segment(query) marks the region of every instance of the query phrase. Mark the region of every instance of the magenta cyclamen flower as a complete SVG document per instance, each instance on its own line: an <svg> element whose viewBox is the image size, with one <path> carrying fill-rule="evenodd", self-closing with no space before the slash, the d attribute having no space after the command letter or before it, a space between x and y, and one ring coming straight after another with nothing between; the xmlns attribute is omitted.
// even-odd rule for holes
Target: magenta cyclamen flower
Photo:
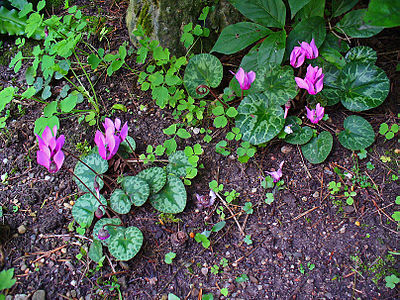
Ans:
<svg viewBox="0 0 400 300"><path fill-rule="evenodd" d="M106 118L103 124L105 131L105 135L97 129L95 136L95 142L98 147L99 153L103 159L108 160L112 158L117 152L120 144L124 141L127 136L128 129L127 122L121 129L121 122L117 117L114 123L110 118Z"/></svg>
<svg viewBox="0 0 400 300"><path fill-rule="evenodd" d="M243 90L247 90L250 89L251 85L254 81L256 77L256 75L254 71L246 72L244 70L241 66L236 74L231 71L232 74L236 76L235 77L238 81L241 89Z"/></svg>
<svg viewBox="0 0 400 300"><path fill-rule="evenodd" d="M318 57L319 53L317 47L316 47L314 39L312 39L310 43L310 44L303 42L298 46L294 47L291 53L290 58L290 64L294 67L296 68L301 66L304 62L305 58L309 59L313 59Z"/></svg>
<svg viewBox="0 0 400 300"><path fill-rule="evenodd" d="M281 179L282 175L282 169L284 162L285 161L282 161L279 166L279 169L276 171L271 172L267 171L265 172L268 174L272 177L274 182L276 183L277 182Z"/></svg>
<svg viewBox="0 0 400 300"><path fill-rule="evenodd" d="M100 240L105 240L110 237L110 235L108 231L106 229L102 228L98 231L98 235L97 235Z"/></svg>
<svg viewBox="0 0 400 300"><path fill-rule="evenodd" d="M324 107L321 106L319 102L316 106L316 109L310 110L307 106L305 107L307 112L307 117L313 124L317 124L323 117L324 115Z"/></svg>
<svg viewBox="0 0 400 300"><path fill-rule="evenodd" d="M305 79L300 78L295 76L295 80L299 88L303 88L307 90L309 94L314 95L321 91L323 87L323 82L324 74L322 73L322 69L317 66L313 68L310 64L307 69L307 73L306 74Z"/></svg>
<svg viewBox="0 0 400 300"><path fill-rule="evenodd" d="M61 135L58 139L56 138L57 130L57 126L53 126L53 133L51 130L47 125L43 132L41 138L39 135L35 134L38 140L39 147L39 151L37 151L37 163L47 168L50 173L54 173L58 171L61 167L64 161L65 156L61 149L64 145L65 139L64 135Z"/></svg>

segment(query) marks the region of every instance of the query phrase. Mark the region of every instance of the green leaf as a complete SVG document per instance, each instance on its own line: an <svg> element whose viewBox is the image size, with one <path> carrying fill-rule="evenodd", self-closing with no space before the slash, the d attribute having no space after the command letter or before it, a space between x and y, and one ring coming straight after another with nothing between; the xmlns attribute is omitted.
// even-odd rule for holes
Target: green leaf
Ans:
<svg viewBox="0 0 400 300"><path fill-rule="evenodd" d="M110 236L110 241L108 247L110 254L114 256L117 260L126 261L132 259L139 251L143 243L143 235L141 231L136 227L131 226L125 229L119 229L115 236Z"/></svg>
<svg viewBox="0 0 400 300"><path fill-rule="evenodd" d="M384 71L374 65L363 63L353 62L346 64L339 76L337 82L337 89L336 94L341 100L343 105L348 109L352 111L362 111L377 107L383 103L389 93L390 83Z"/></svg>
<svg viewBox="0 0 400 300"><path fill-rule="evenodd" d="M51 128L55 127L53 126L57 126L58 129L59 127L59 119L58 117L53 115L54 116L48 117L41 117L37 119L36 120L35 122L34 133L41 135L43 131L46 127L47 126Z"/></svg>
<svg viewBox="0 0 400 300"><path fill-rule="evenodd" d="M388 124L384 123L383 123L380 125L379 132L381 135L385 135L385 134L388 130L389 129Z"/></svg>
<svg viewBox="0 0 400 300"><path fill-rule="evenodd" d="M72 111L75 107L77 103L78 96L76 95L80 92L74 91L73 92L69 94L66 98L60 101L60 108L63 113L67 113Z"/></svg>
<svg viewBox="0 0 400 300"><path fill-rule="evenodd" d="M226 112L226 114L227 116L232 118L236 117L237 113L238 114L237 110L233 107L229 107Z"/></svg>
<svg viewBox="0 0 400 300"><path fill-rule="evenodd" d="M184 83L190 95L194 98L201 98L208 94L208 90L203 94L198 94L196 90L200 85L205 85L213 88L217 87L220 83L222 79L223 73L223 68L221 62L215 56L208 54L199 54L192 57L189 62L185 70L184 77Z"/></svg>
<svg viewBox="0 0 400 300"><path fill-rule="evenodd" d="M282 67L279 65L268 64L263 67L257 70L256 74L256 78L253 84L255 90L262 92L266 95L271 102L275 102L277 104L284 105L289 99L293 99L298 93L296 83L294 79L293 72L293 68L290 66L284 66Z"/></svg>
<svg viewBox="0 0 400 300"><path fill-rule="evenodd" d="M176 133L176 135L183 139L187 139L191 137L190 133L185 129L183 128L179 128Z"/></svg>
<svg viewBox="0 0 400 300"><path fill-rule="evenodd" d="M286 43L286 52L285 57L288 58L294 47L298 46L298 42L304 42L310 43L312 38L314 38L317 47L321 46L325 39L326 35L325 20L321 17L318 16L305 19L298 23L295 27L289 34Z"/></svg>
<svg viewBox="0 0 400 300"><path fill-rule="evenodd" d="M285 126L291 126L290 128L292 129L293 133L289 134L287 134L284 140L288 143L290 144L301 145L305 144L310 141L313 135L313 132L311 128L307 126L301 127L298 123L299 118L293 116L289 116L286 120Z"/></svg>
<svg viewBox="0 0 400 300"><path fill-rule="evenodd" d="M213 123L216 128L222 128L226 126L228 122L227 118L226 117L222 115L223 116L218 116L215 118Z"/></svg>
<svg viewBox="0 0 400 300"><path fill-rule="evenodd" d="M387 28L400 26L400 2L391 0L371 0L366 13L364 19L368 24L375 26L381 26Z"/></svg>
<svg viewBox="0 0 400 300"><path fill-rule="evenodd" d="M168 299L166 300L180 300L180 298L175 295L171 293L168 294Z"/></svg>
<svg viewBox="0 0 400 300"><path fill-rule="evenodd" d="M249 0L245 1L239 0L229 0L230 3L244 15L244 16L257 23L267 27L272 27L283 28L285 24L286 12L286 8L282 0Z"/></svg>
<svg viewBox="0 0 400 300"><path fill-rule="evenodd" d="M387 287L392 289L395 288L398 283L400 283L400 278L398 278L395 274L391 274L393 275L387 276L385 278L386 284L386 288ZM400 213L400 212L396 212L399 213Z"/></svg>
<svg viewBox="0 0 400 300"><path fill-rule="evenodd" d="M211 228L211 231L216 233L217 232L221 230L225 227L226 223L225 221L221 221L217 223Z"/></svg>
<svg viewBox="0 0 400 300"><path fill-rule="evenodd" d="M92 235L94 241L98 241L106 247L109 243L111 237L115 236L120 229L122 229L122 227L118 226L110 226L109 224L117 225L121 225L121 220L118 218L111 218L113 219L107 218L102 218L95 224ZM103 240L98 239L98 233L100 229L102 229L103 228L108 231L109 235L110 233L110 238Z"/></svg>
<svg viewBox="0 0 400 300"><path fill-rule="evenodd" d="M164 258L165 263L170 264L172 263L172 260L176 257L176 253L172 252L168 252L170 253L165 254L165 260Z"/></svg>
<svg viewBox="0 0 400 300"><path fill-rule="evenodd" d="M400 222L400 211L395 211L392 215L392 217L396 222Z"/></svg>
<svg viewBox="0 0 400 300"><path fill-rule="evenodd" d="M226 27L223 29L211 52L217 52L225 54L232 54L237 52L243 49L271 33L271 30L257 24L248 22L240 22Z"/></svg>
<svg viewBox="0 0 400 300"><path fill-rule="evenodd" d="M32 97L36 94L36 89L32 86L31 86L21 95L22 99L26 99L26 98L30 99Z"/></svg>
<svg viewBox="0 0 400 300"><path fill-rule="evenodd" d="M128 176L123 179L122 183L122 187L125 192L129 197L131 201L132 204L136 206L142 206L147 200L150 194L150 188L146 181L142 179L137 176Z"/></svg>
<svg viewBox="0 0 400 300"><path fill-rule="evenodd" d="M43 17L43 16L38 13L32 13L29 17L28 19L25 27L25 31L26 35L28 38L33 36L41 26L42 25Z"/></svg>
<svg viewBox="0 0 400 300"><path fill-rule="evenodd" d="M346 148L354 151L359 150L365 149L373 143L375 138L375 134L373 129L369 122L363 118L355 115L351 115L345 119L343 126L344 130L340 132L338 138L340 143Z"/></svg>
<svg viewBox="0 0 400 300"><path fill-rule="evenodd" d="M152 89L152 97L156 100L156 104L161 108L165 108L165 107L168 103L169 96L168 89L164 86L157 86Z"/></svg>
<svg viewBox="0 0 400 300"><path fill-rule="evenodd" d="M13 279L14 273L14 268L11 268L7 270L5 269L0 272L0 290L10 289L16 282L16 279Z"/></svg>
<svg viewBox="0 0 400 300"><path fill-rule="evenodd" d="M285 52L286 38L286 34L285 30L281 30L283 31L274 32L267 36L265 40L261 44L258 51L258 55L257 59L258 67L261 67L268 63L275 64L281 64Z"/></svg>
<svg viewBox="0 0 400 300"><path fill-rule="evenodd" d="M14 96L15 89L11 86L10 86L6 88L5 88L1 91L0 92L0 111L2 111L9 102L11 102Z"/></svg>
<svg viewBox="0 0 400 300"><path fill-rule="evenodd" d="M345 13L351 9L356 5L359 0L333 0L332 3L332 17L336 17L341 15Z"/></svg>
<svg viewBox="0 0 400 300"><path fill-rule="evenodd" d="M22 16L20 17L16 9L8 10L5 6L1 6L0 9L0 33L2 34L17 35L23 35L25 32L26 21L26 17Z"/></svg>
<svg viewBox="0 0 400 300"><path fill-rule="evenodd" d="M260 44L256 44L242 59L240 66L241 67L246 71L255 70L259 67L258 62L259 54L259 50ZM235 78L234 77L231 81L230 86L231 88L231 82L235 82L238 87L240 94L241 92L240 87ZM246 95L247 90L244 91L245 94L243 95L247 96L248 92Z"/></svg>
<svg viewBox="0 0 400 300"><path fill-rule="evenodd" d="M43 110L45 118L46 117L50 117L55 113L57 112L57 106L58 102L57 101L53 101L49 103L48 103Z"/></svg>
<svg viewBox="0 0 400 300"><path fill-rule="evenodd" d="M115 189L110 198L110 205L111 209L112 209L119 214L127 214L131 209L131 201L129 197L123 190L119 189Z"/></svg>
<svg viewBox="0 0 400 300"><path fill-rule="evenodd" d="M100 207L100 203L91 193L87 193L77 199L72 209L72 215L76 222L82 227L90 227L94 216L95 211ZM107 206L107 201L101 194L99 197L100 201L103 205ZM104 208L101 207L101 209L104 213Z"/></svg>
<svg viewBox="0 0 400 300"><path fill-rule="evenodd" d="M319 136L314 138L308 143L302 146L301 149L304 156L309 162L313 164L317 164L323 162L327 158L331 151L333 144L333 137L328 131L324 131L319 134Z"/></svg>
<svg viewBox="0 0 400 300"><path fill-rule="evenodd" d="M238 114L236 117L236 127L238 127L243 135L242 137L243 141L247 141L254 145L258 145L267 142L276 136L283 128L285 121L283 117L284 113L282 109L275 101L271 101L272 97L268 97L264 94L253 94L244 98L238 108Z"/></svg>
<svg viewBox="0 0 400 300"><path fill-rule="evenodd" d="M166 172L163 168L157 167L153 167L144 170L138 173L136 176L144 180L148 184L150 189L150 193L153 194L158 192L163 188L165 184L167 179L166 176Z"/></svg>
<svg viewBox="0 0 400 300"><path fill-rule="evenodd" d="M291 13L291 18L293 18L300 9L301 9L311 1L312 0L288 0L289 4Z"/></svg>
<svg viewBox="0 0 400 300"><path fill-rule="evenodd" d="M369 25L365 23L364 18L366 11L365 9L360 9L358 10L353 10L348 13L338 22L334 28L337 32L348 35L348 36L356 38L366 38L371 37L377 34L383 30L383 28Z"/></svg>
<svg viewBox="0 0 400 300"><path fill-rule="evenodd" d="M349 62L353 62L368 63L375 64L375 63L377 59L377 55L376 51L369 47L365 46L358 46L350 49L347 53L345 57L346 61Z"/></svg>
<svg viewBox="0 0 400 300"><path fill-rule="evenodd" d="M179 213L183 211L186 205L187 196L186 191L184 185L180 179L174 175L168 175L166 184L160 192L156 194L153 194L150 198L150 202L153 207L161 212L166 213Z"/></svg>
<svg viewBox="0 0 400 300"><path fill-rule="evenodd" d="M98 263L103 258L103 254L102 245L98 240L94 240L90 246L88 255L94 262Z"/></svg>
<svg viewBox="0 0 400 300"><path fill-rule="evenodd" d="M87 61L90 66L91 66L92 70L96 69L100 63L101 61L101 60L98 56L93 53L92 53L88 56Z"/></svg>
<svg viewBox="0 0 400 300"><path fill-rule="evenodd" d="M324 17L325 7L325 0L312 0L306 5L296 14L295 19L295 24L296 24L302 20L317 16L322 17Z"/></svg>
<svg viewBox="0 0 400 300"><path fill-rule="evenodd" d="M87 156L81 158L82 162L78 161L76 165L74 170L74 174L91 190L96 194L94 187L95 177L100 189L102 188L104 183L100 176L96 176L96 174L101 174L105 173L108 169L108 162L102 158L98 153L98 148L96 147L91 150ZM82 191L88 191L86 187L77 179L74 176L74 179L78 187ZM92 169L91 170L86 166L87 165ZM93 170L97 173L94 173L92 170Z"/></svg>
<svg viewBox="0 0 400 300"><path fill-rule="evenodd" d="M169 128L163 129L163 133L167 135L174 135L176 132L177 124L173 124L168 127Z"/></svg>
<svg viewBox="0 0 400 300"><path fill-rule="evenodd" d="M172 139L165 140L163 144L165 146L166 150L166 154L169 155L170 155L175 152L177 148L177 144L174 138L170 138Z"/></svg>
<svg viewBox="0 0 400 300"><path fill-rule="evenodd" d="M189 161L187 156L185 155L184 151L177 151L169 157L169 163L166 168L167 172L175 175L179 177L183 177L186 176L186 169L192 167L192 166Z"/></svg>

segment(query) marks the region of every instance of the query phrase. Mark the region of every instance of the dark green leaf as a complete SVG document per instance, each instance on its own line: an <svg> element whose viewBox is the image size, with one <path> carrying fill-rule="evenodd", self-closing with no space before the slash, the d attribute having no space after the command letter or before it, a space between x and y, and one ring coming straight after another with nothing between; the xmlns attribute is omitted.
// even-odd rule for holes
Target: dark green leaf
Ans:
<svg viewBox="0 0 400 300"><path fill-rule="evenodd" d="M291 126L290 128L292 129L293 133L289 134L287 134L284 140L288 143L291 144L302 145L308 142L312 138L313 134L313 132L311 128L307 126L302 127L298 124L297 120L298 118L293 116L289 116L286 120L285 126Z"/></svg>
<svg viewBox="0 0 400 300"><path fill-rule="evenodd" d="M103 255L102 245L98 240L94 240L90 246L88 255L93 261L97 263L102 259Z"/></svg>
<svg viewBox="0 0 400 300"><path fill-rule="evenodd" d="M183 211L186 205L187 196L186 191L184 185L180 179L174 175L168 175L166 184L160 192L152 195L150 198L150 202L153 207L161 212L168 213L179 213Z"/></svg>
<svg viewBox="0 0 400 300"><path fill-rule="evenodd" d="M359 0L333 0L332 3L332 17L336 17L341 15L344 13L345 13L351 9L356 5Z"/></svg>
<svg viewBox="0 0 400 300"><path fill-rule="evenodd" d="M288 0L289 4L291 13L291 18L293 18L296 13L302 8L310 2L312 0Z"/></svg>
<svg viewBox="0 0 400 300"><path fill-rule="evenodd" d="M382 31L384 27L378 27L369 25L365 23L364 18L366 11L365 9L360 9L358 10L353 10L348 13L338 22L334 28L337 32L348 35L348 36L358 38L367 38L375 35Z"/></svg>
<svg viewBox="0 0 400 300"><path fill-rule="evenodd" d="M120 229L122 229L122 227L118 226L111 226L114 225L120 225L122 221L118 218L111 218L113 219L103 217L103 218L96 222L95 226L94 226L92 235L94 241L98 241L106 247L109 243L111 237L115 236ZM99 230L102 229L102 228L106 230L107 230L110 235L110 238L101 241L98 237Z"/></svg>
<svg viewBox="0 0 400 300"><path fill-rule="evenodd" d="M358 46L350 49L347 53L345 57L346 61L349 62L353 62L368 63L375 64L375 63L377 59L377 55L376 51L369 47L365 46Z"/></svg>
<svg viewBox="0 0 400 300"><path fill-rule="evenodd" d="M373 129L369 122L363 118L355 115L351 115L345 119L343 126L344 130L340 132L338 138L341 144L346 148L354 151L359 150L365 149L373 143L375 138L375 134Z"/></svg>
<svg viewBox="0 0 400 300"><path fill-rule="evenodd" d="M304 156L309 162L313 164L317 164L323 162L327 158L331 151L333 144L333 137L328 131L324 131L319 134L319 136L314 138L308 143L302 146L301 149Z"/></svg>
<svg viewBox="0 0 400 300"><path fill-rule="evenodd" d="M101 201L103 205L107 206L107 202L105 198L101 195L99 197L100 202L91 194L92 193L87 193L77 199L72 209L72 215L77 223L82 227L90 227L94 216L95 211L99 208L104 212L104 208L99 206Z"/></svg>
<svg viewBox="0 0 400 300"><path fill-rule="evenodd" d="M269 35L261 44L259 48L257 57L258 67L262 67L263 65L268 63L275 64L279 64L282 62L285 50L286 40L286 33L283 29L282 31L274 32Z"/></svg>
<svg viewBox="0 0 400 300"><path fill-rule="evenodd" d="M183 177L186 176L186 169L192 167L192 166L188 160L188 158L185 154L184 151L177 151L169 157L169 164L168 164L166 169L168 173L172 173L179 177Z"/></svg>
<svg viewBox="0 0 400 300"><path fill-rule="evenodd" d="M395 0L370 0L368 8L364 20L369 24L375 26L381 26L387 28L400 26L400 2Z"/></svg>

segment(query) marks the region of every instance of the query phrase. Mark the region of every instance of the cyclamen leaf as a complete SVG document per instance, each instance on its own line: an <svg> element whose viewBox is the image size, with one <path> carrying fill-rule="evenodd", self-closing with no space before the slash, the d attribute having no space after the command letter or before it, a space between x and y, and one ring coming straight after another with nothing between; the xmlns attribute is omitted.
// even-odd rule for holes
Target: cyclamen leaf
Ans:
<svg viewBox="0 0 400 300"><path fill-rule="evenodd" d="M279 64L282 62L285 51L286 39L286 34L285 30L281 30L283 31L274 32L269 35L261 44L258 51L258 57L257 61L258 63L258 67L262 67L264 65L268 63L275 64Z"/></svg>
<svg viewBox="0 0 400 300"><path fill-rule="evenodd" d="M186 175L186 169L192 167L192 166L189 161L187 156L185 155L184 151L177 151L169 157L169 163L166 168L167 172L170 173L174 174L179 177L182 177Z"/></svg>
<svg viewBox="0 0 400 300"><path fill-rule="evenodd" d="M373 129L369 122L363 118L355 115L351 115L345 119L343 126L344 130L340 132L338 138L341 144L346 148L354 151L359 150L365 149L373 143L375 139L375 134Z"/></svg>
<svg viewBox="0 0 400 300"><path fill-rule="evenodd" d="M91 193L87 193L77 199L72 209L72 215L77 223L83 227L90 227L94 216L95 211L100 207L100 203ZM102 204L106 206L108 201L104 198L101 194L99 198ZM104 209L102 206L101 209L104 213Z"/></svg>
<svg viewBox="0 0 400 300"><path fill-rule="evenodd" d="M307 126L301 127L299 126L299 122L301 125L301 120L298 118L294 116L290 116L286 118L286 121L285 126L292 126L290 127L293 132L294 133L288 134L287 134L284 140L288 143L290 144L301 145L305 144L310 141L313 135L313 132L311 128Z"/></svg>
<svg viewBox="0 0 400 300"><path fill-rule="evenodd" d="M375 63L377 59L377 55L376 51L369 47L365 46L358 46L350 49L346 54L345 58L347 62L352 62L356 61L362 63L368 63L375 64Z"/></svg>
<svg viewBox="0 0 400 300"><path fill-rule="evenodd" d="M154 168L149 168L142 171L136 175L138 177L144 180L149 185L150 189L150 193L154 194L155 193L159 192L164 186L166 182L167 178L167 176L166 172L163 168L157 167L152 167Z"/></svg>
<svg viewBox="0 0 400 300"><path fill-rule="evenodd" d="M103 255L102 245L98 240L94 240L90 246L88 255L94 262L98 263L102 259Z"/></svg>
<svg viewBox="0 0 400 300"><path fill-rule="evenodd" d="M126 261L132 259L139 251L143 243L143 235L141 231L136 227L129 227L125 229L118 230L117 234L111 237L109 243L108 248L110 252L117 260Z"/></svg>
<svg viewBox="0 0 400 300"><path fill-rule="evenodd" d="M183 211L186 205L187 197L186 190L182 182L179 178L174 175L168 175L166 184L160 192L151 196L150 198L150 202L153 207L161 212L166 213L179 213Z"/></svg>
<svg viewBox="0 0 400 300"><path fill-rule="evenodd" d="M115 236L122 227L118 226L111 226L114 225L119 225L121 224L121 220L117 218L111 218L113 219L107 218L102 218L95 224L92 235L94 241L98 241L106 247L109 243L111 237ZM107 230L110 235L110 238L103 240L98 239L98 234L100 229L104 229Z"/></svg>
<svg viewBox="0 0 400 300"><path fill-rule="evenodd" d="M116 212L120 214L127 214L131 209L131 203L130 199L128 195L126 195L124 191L120 189L115 189L110 198L110 207Z"/></svg>
<svg viewBox="0 0 400 300"><path fill-rule="evenodd" d="M237 52L243 49L271 33L271 30L257 24L248 22L241 22L225 27L221 33L211 52L217 52L225 54L232 54Z"/></svg>
<svg viewBox="0 0 400 300"><path fill-rule="evenodd" d="M323 162L327 158L331 151L333 144L333 137L328 131L324 131L319 134L319 136L314 138L308 143L302 146L301 149L304 156L309 162L313 164L317 164Z"/></svg>
<svg viewBox="0 0 400 300"><path fill-rule="evenodd" d="M136 206L141 206L146 202L148 198L150 193L150 189L149 186L146 181L136 176L128 176L123 179L122 184L123 189L128 196L130 197L131 203L135 205Z"/></svg>

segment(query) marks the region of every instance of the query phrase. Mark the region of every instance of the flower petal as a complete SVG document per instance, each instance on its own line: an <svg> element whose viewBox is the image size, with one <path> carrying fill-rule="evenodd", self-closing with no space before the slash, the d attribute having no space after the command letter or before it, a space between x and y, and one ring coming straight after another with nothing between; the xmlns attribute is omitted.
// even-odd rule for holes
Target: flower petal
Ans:
<svg viewBox="0 0 400 300"><path fill-rule="evenodd" d="M54 156L53 159L57 167L55 171L53 172L57 172L61 167L64 161L65 156L64 155L63 151L59 150Z"/></svg>
<svg viewBox="0 0 400 300"><path fill-rule="evenodd" d="M309 89L308 88L308 83L307 85L306 81L299 77L295 77L295 80L299 88Z"/></svg>
<svg viewBox="0 0 400 300"><path fill-rule="evenodd" d="M241 88L242 89L243 89L243 85L245 80L245 74L244 69L240 67L238 71L235 75L235 77L238 81Z"/></svg>
<svg viewBox="0 0 400 300"><path fill-rule="evenodd" d="M128 134L128 126L127 121L123 126L122 128L119 136L121 140L121 142L125 140Z"/></svg>
<svg viewBox="0 0 400 300"><path fill-rule="evenodd" d="M49 169L50 165L50 155L44 151L37 151L37 162L38 164L43 166Z"/></svg>
<svg viewBox="0 0 400 300"><path fill-rule="evenodd" d="M318 49L315 44L314 38L313 37L310 43L311 49L312 47L313 54L312 59L317 58L319 56L319 52Z"/></svg>

